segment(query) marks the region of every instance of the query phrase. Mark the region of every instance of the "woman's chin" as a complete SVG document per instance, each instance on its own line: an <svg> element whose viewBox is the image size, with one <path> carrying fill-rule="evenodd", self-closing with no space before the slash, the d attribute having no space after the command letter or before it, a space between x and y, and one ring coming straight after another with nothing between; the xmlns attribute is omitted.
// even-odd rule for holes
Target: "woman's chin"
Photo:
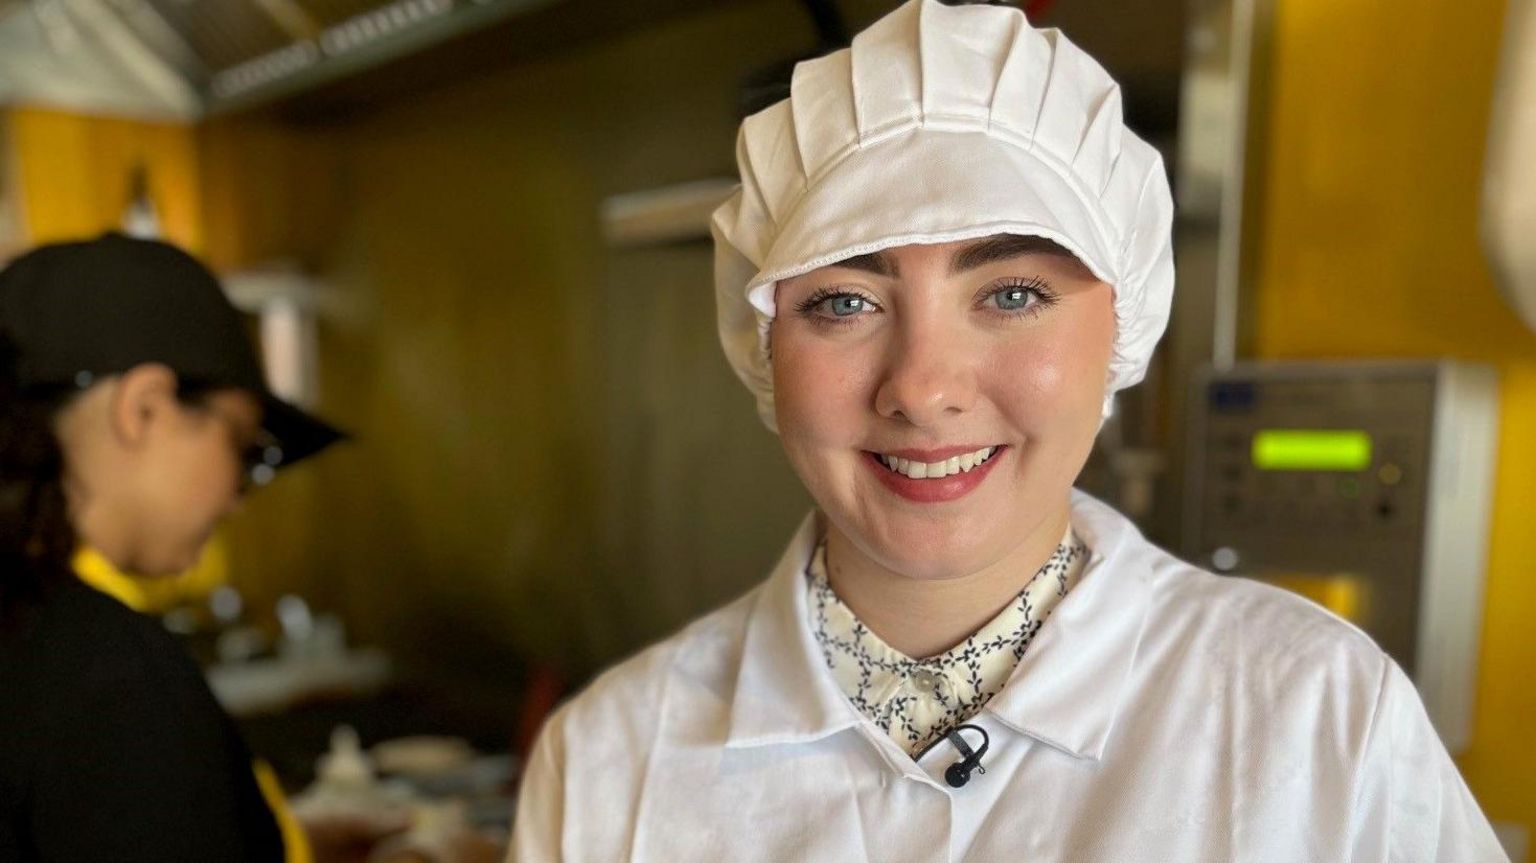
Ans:
<svg viewBox="0 0 1536 863"><path fill-rule="evenodd" d="M1019 552L1032 533L1047 524L1055 531L1055 521L1050 514L1042 512L1021 512L1010 518L1001 516L1004 507L983 506L960 512L916 518L895 512L888 518L852 526L854 530L845 532L856 547L885 570L919 580L943 580L962 577L983 571ZM1050 536L1051 543L1060 537Z"/></svg>
<svg viewBox="0 0 1536 863"><path fill-rule="evenodd" d="M132 569L133 574L140 577L155 579L171 578L185 573L193 568L200 560L202 545L198 545L190 550L185 549L167 550L162 553L138 562L137 568Z"/></svg>
<svg viewBox="0 0 1536 863"><path fill-rule="evenodd" d="M987 542L984 532L966 528L923 525L910 530L884 534L885 538L860 544L870 556L891 572L918 580L944 580L963 576L984 569L994 558L989 553L992 544Z"/></svg>

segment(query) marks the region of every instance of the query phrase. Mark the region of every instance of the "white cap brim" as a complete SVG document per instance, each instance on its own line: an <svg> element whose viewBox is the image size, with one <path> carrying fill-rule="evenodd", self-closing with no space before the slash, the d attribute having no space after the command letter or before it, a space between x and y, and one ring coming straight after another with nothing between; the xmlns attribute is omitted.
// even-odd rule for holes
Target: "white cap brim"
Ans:
<svg viewBox="0 0 1536 863"><path fill-rule="evenodd" d="M1117 257L1111 253L1106 219L1086 205L1098 190L1075 190L1069 172L1051 164L1049 158L1024 146L1000 146L996 136L974 130L935 134L931 127L927 133L903 135L848 154L835 171L812 181L812 186L785 219L758 272L747 286L748 300L758 312L770 318L775 315L774 289L777 282L855 256L912 244L935 244L1003 234L1038 236L1053 241L1075 255L1099 279L1114 286L1120 278Z"/></svg>

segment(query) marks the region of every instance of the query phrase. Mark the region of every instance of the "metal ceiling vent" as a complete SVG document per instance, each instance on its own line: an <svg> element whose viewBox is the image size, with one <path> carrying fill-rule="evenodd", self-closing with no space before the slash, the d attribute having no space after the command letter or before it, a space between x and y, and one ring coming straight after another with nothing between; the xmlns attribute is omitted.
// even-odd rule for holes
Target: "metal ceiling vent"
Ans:
<svg viewBox="0 0 1536 863"><path fill-rule="evenodd" d="M273 0L0 0L0 102L29 102L139 116L188 119L268 102L416 52L515 15L555 4L556 0Z"/></svg>

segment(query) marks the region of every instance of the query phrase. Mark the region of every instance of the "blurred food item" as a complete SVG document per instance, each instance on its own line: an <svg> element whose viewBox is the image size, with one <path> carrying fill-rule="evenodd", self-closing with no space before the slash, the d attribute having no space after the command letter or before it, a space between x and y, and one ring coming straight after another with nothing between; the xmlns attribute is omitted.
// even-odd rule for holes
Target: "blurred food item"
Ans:
<svg viewBox="0 0 1536 863"><path fill-rule="evenodd" d="M388 741L365 752L354 728L339 725L332 734L331 749L318 760L316 781L292 801L292 810L307 831L317 861L395 861L430 861L434 863L477 863L502 859L506 837L477 829L472 822L470 799L428 800L413 783L402 779L380 780L379 772L426 777L452 777L476 772L483 761L466 741L451 737L418 736ZM510 801L498 800L500 810L509 811Z"/></svg>
<svg viewBox="0 0 1536 863"><path fill-rule="evenodd" d="M225 709L237 716L277 712L311 699L366 696L382 690L392 678L392 663L386 654L375 648L347 648L345 625L333 614L315 614L301 597L286 594L278 601L275 612L282 629L274 657L259 656L267 651L258 638L231 638L229 644L218 644L218 663L205 671L211 688Z"/></svg>
<svg viewBox="0 0 1536 863"><path fill-rule="evenodd" d="M316 782L292 800L292 813L304 827L316 861L320 863L364 863L381 840L406 830L413 824L413 792L406 786L380 783L354 729L344 725L333 730L330 750L318 759Z"/></svg>
<svg viewBox="0 0 1536 863"><path fill-rule="evenodd" d="M372 760L362 748L356 730L343 724L333 731L330 750L318 759L316 781L292 800L294 815L307 824L371 825L381 830L410 821L410 808L417 797L407 784L379 781Z"/></svg>
<svg viewBox="0 0 1536 863"><path fill-rule="evenodd" d="M466 766L476 757L476 751L462 738L423 735L400 738L380 743L371 749L372 761L381 772L408 776L433 776Z"/></svg>
<svg viewBox="0 0 1536 863"><path fill-rule="evenodd" d="M424 805L417 808L415 822L410 831L381 843L369 859L370 863L406 863L410 861L428 861L432 863L494 863L503 859L505 852L505 843L476 830L468 820L466 807L462 802L453 801L444 803Z"/></svg>
<svg viewBox="0 0 1536 863"><path fill-rule="evenodd" d="M312 816L302 820L314 863L367 863L381 843L409 828L410 817L402 813L397 819L363 818L341 814Z"/></svg>
<svg viewBox="0 0 1536 863"><path fill-rule="evenodd" d="M225 709L237 717L281 711L306 700L330 697L362 697L378 692L387 684L391 676L391 664L387 655L376 649L362 647L339 656L296 660L286 657L220 664L208 669L206 673L211 689Z"/></svg>

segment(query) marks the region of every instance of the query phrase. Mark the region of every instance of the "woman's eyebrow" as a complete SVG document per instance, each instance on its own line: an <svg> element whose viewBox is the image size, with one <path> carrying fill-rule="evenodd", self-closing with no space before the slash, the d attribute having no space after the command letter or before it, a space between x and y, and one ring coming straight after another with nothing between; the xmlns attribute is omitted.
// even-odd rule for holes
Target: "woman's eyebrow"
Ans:
<svg viewBox="0 0 1536 863"><path fill-rule="evenodd" d="M899 275L898 269L895 261L883 251L858 255L834 263L828 266L858 270L868 272L887 277L895 277Z"/></svg>
<svg viewBox="0 0 1536 863"><path fill-rule="evenodd" d="M1028 255L1043 254L1060 255L1075 258L1069 251L1053 241L1042 237L1015 235L1001 235L987 238L957 251L950 261L950 274L959 274L995 262Z"/></svg>

